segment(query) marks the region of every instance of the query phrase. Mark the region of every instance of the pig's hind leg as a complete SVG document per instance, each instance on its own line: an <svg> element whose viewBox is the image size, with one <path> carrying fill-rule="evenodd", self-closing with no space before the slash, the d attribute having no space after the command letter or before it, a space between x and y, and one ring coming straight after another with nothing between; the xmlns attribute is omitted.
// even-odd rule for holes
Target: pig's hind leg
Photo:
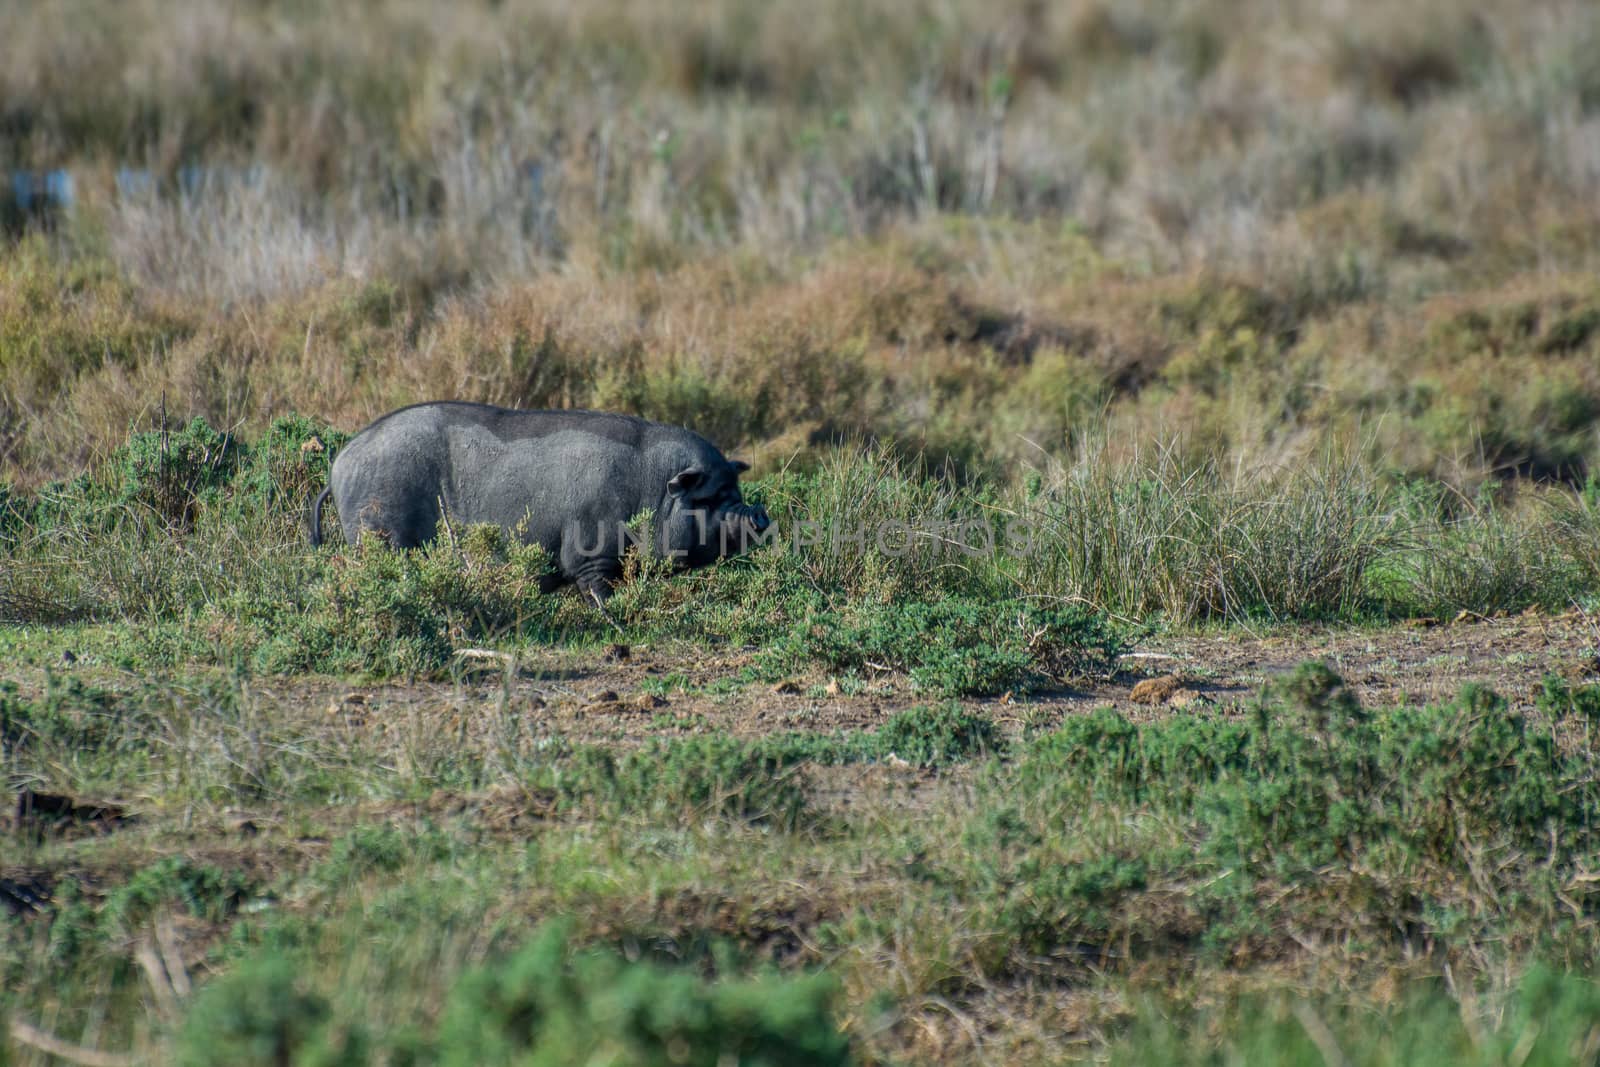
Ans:
<svg viewBox="0 0 1600 1067"><path fill-rule="evenodd" d="M616 630L621 634L622 628L606 609L606 604L621 576L621 564L615 560L594 559L586 561L577 580L578 587L587 599L593 602L601 616Z"/></svg>

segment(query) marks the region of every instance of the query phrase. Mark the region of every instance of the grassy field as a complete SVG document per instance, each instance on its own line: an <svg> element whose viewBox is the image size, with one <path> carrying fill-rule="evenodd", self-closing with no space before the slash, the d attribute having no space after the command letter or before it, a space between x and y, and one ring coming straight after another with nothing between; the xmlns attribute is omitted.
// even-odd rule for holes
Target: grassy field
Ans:
<svg viewBox="0 0 1600 1067"><path fill-rule="evenodd" d="M1600 386L1600 10L1588 4L922 1L366 3L39 0L0 12L0 481L0 1064L1248 1063L1549 1065L1600 1061ZM393 406L437 398L628 411L697 429L753 466L746 485L785 534L747 557L684 576L635 557L605 619L572 595L536 592L549 561L486 528L459 528L422 551L305 544L304 509L348 435Z"/></svg>

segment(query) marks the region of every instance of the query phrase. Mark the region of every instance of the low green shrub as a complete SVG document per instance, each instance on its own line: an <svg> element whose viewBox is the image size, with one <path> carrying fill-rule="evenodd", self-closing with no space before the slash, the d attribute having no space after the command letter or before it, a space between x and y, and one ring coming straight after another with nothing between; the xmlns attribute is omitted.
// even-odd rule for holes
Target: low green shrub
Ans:
<svg viewBox="0 0 1600 1067"><path fill-rule="evenodd" d="M239 471L233 487L236 505L247 513L288 517L297 523L310 501L326 485L333 460L351 435L302 414L275 418L251 447L248 463ZM331 510L324 515L325 522L331 519Z"/></svg>
<svg viewBox="0 0 1600 1067"><path fill-rule="evenodd" d="M234 435L214 430L203 417L197 417L169 432L149 431L136 434L111 457L119 478L113 499L118 503L146 506L173 524L191 525L200 507L217 504L222 491L249 459L246 448Z"/></svg>
<svg viewBox="0 0 1600 1067"><path fill-rule="evenodd" d="M41 700L33 701L22 697L15 683L0 680L0 752L14 756L26 750L59 746L76 749L97 749L109 744L120 731L119 701L116 694L69 675L64 677L49 672L46 677L46 691Z"/></svg>
<svg viewBox="0 0 1600 1067"><path fill-rule="evenodd" d="M1081 790L1098 799L1123 803L1191 807L1200 791L1223 777L1244 771L1250 731L1247 725L1211 717L1174 717L1157 726L1137 724L1111 707L1101 707L1082 715L1068 717L1056 730L1032 740L1015 769L1018 784L1029 793L1048 795L1063 789Z"/></svg>
<svg viewBox="0 0 1600 1067"><path fill-rule="evenodd" d="M374 1034L345 1007L305 987L294 958L272 951L246 960L199 991L177 1038L178 1063L195 1065L225 1063L249 1067L337 1067L380 1061L424 1067L561 1067L603 1063L632 1067L734 1063L763 1067L847 1065L855 1058L831 1011L837 987L829 977L728 979L710 984L692 973L646 962L630 963L611 951L575 949L564 924L549 924L518 952L460 977L448 994L435 1036L414 1031Z"/></svg>
<svg viewBox="0 0 1600 1067"><path fill-rule="evenodd" d="M756 742L762 752L766 753L788 765L804 762L820 765L842 765L870 761L880 758L883 752L877 731L850 730L825 733L810 731L794 731L767 735Z"/></svg>
<svg viewBox="0 0 1600 1067"><path fill-rule="evenodd" d="M85 890L76 878L67 878L55 889L54 912L49 925L49 955L54 962L70 966L88 961L100 964L120 958L126 941L143 933L155 916L177 908L208 923L224 923L233 917L241 906L259 887L256 881L242 872L179 857L164 858L137 870L100 898Z"/></svg>
<svg viewBox="0 0 1600 1067"><path fill-rule="evenodd" d="M1574 847L1600 831L1600 778L1587 762L1556 745L1553 723L1530 719L1484 688L1469 686L1451 703L1423 708L1363 709L1325 664L1305 664L1255 704L1245 722L1181 718L1136 725L1108 709L1072 719L1025 749L1014 773L1018 791L1043 811L1055 810L1084 795L1153 807L1195 818L1205 830L1200 852L1215 862L1260 873L1292 874L1398 850L1400 855L1444 869L1466 872L1474 862L1468 841L1538 853L1557 835ZM1586 706L1564 695L1569 710Z"/></svg>
<svg viewBox="0 0 1600 1067"><path fill-rule="evenodd" d="M986 898L994 902L994 923L1009 951L1045 956L1074 938L1101 943L1116 921L1121 905L1147 887L1150 871L1149 861L1140 857L1105 855L1079 862L1062 862L1047 849L1030 850L1007 875L1010 890L997 886Z"/></svg>
<svg viewBox="0 0 1600 1067"><path fill-rule="evenodd" d="M1273 685L1240 717L1201 714L1138 722L1108 708L1069 718L1054 732L1021 744L1012 763L993 763L983 772L982 801L937 869L942 884L961 886L983 915L978 964L992 975L1070 968L1115 946L1117 953L1180 951L1227 958L1273 940L1282 921L1330 925L1341 936L1457 944L1530 923L1541 928L1595 902L1583 860L1600 844L1600 773L1571 736L1589 725L1583 696L1551 685L1547 712L1522 714L1482 687L1467 686L1454 701L1431 707L1363 708L1330 668L1313 662Z"/></svg>
<svg viewBox="0 0 1600 1067"><path fill-rule="evenodd" d="M1569 717L1591 725L1600 725L1600 684L1587 684L1573 685L1558 675L1550 674L1543 679L1540 690L1536 697L1536 704L1542 712L1557 718Z"/></svg>
<svg viewBox="0 0 1600 1067"><path fill-rule="evenodd" d="M936 707L919 706L895 714L876 731L874 739L881 755L892 755L920 766L937 766L986 753L1000 752L1003 747L1003 740L993 722L984 715L965 709L957 702Z"/></svg>
<svg viewBox="0 0 1600 1067"><path fill-rule="evenodd" d="M407 828L383 824L360 824L335 841L330 854L320 867L318 879L327 884L347 883L373 873L386 874L398 871L409 864L437 862L449 854L448 838L437 830Z"/></svg>
<svg viewBox="0 0 1600 1067"><path fill-rule="evenodd" d="M110 929L133 933L160 908L180 906L193 915L216 923L232 915L257 887L247 875L180 857L169 857L141 870L107 896L101 911L101 921Z"/></svg>
<svg viewBox="0 0 1600 1067"><path fill-rule="evenodd" d="M856 673L872 670L904 671L918 688L946 695L991 694L1039 680L1110 672L1126 646L1124 637L1100 615L1079 607L1047 608L1016 600L983 601L954 596L940 601L887 604L855 604L835 610L817 611L780 638L763 656L769 670L777 674L814 661L833 671Z"/></svg>
<svg viewBox="0 0 1600 1067"><path fill-rule="evenodd" d="M1392 850L1443 869L1467 872L1473 865L1472 843L1533 852L1547 848L1553 834L1575 841L1590 840L1600 822L1600 780L1584 762L1559 750L1550 726L1529 720L1488 689L1469 685L1450 704L1368 713L1341 687L1337 676L1322 665L1304 665L1284 688L1285 704L1262 703L1255 710L1242 773L1220 777L1199 804L1213 830L1210 848L1221 858L1263 870L1269 865L1301 871Z"/></svg>
<svg viewBox="0 0 1600 1067"><path fill-rule="evenodd" d="M563 1067L604 1062L632 1067L735 1063L757 1067L823 1067L853 1063L849 1044L830 1015L835 984L826 977L730 980L709 985L691 974L644 963L627 963L611 952L574 952L562 927L552 926L510 959L462 977L450 997L439 1030L440 1067Z"/></svg>
<svg viewBox="0 0 1600 1067"><path fill-rule="evenodd" d="M1309 868L1347 858L1367 840L1384 836L1391 829L1380 786L1377 735L1370 718L1334 672L1323 663L1305 663L1276 687L1276 699L1260 700L1254 708L1241 773L1221 776L1201 798L1198 808L1214 821L1210 848L1226 862L1237 862L1260 869L1274 862Z"/></svg>
<svg viewBox="0 0 1600 1067"><path fill-rule="evenodd" d="M437 675L450 666L454 649L463 641L489 641L505 634L547 633L558 603L539 594L540 584L551 568L543 550L508 539L499 528L480 525L418 551L394 552L375 537L367 537L349 554L332 562L308 592L302 609L280 615L258 602L228 605L241 616L256 615L265 638L255 654L256 663L267 671L352 671L375 675Z"/></svg>
<svg viewBox="0 0 1600 1067"><path fill-rule="evenodd" d="M268 954L245 962L200 990L178 1037L178 1062L186 1067L210 1067L224 1063L245 1067L357 1067L370 1062L368 1041L359 1024L337 1025L327 999L304 989L299 980L300 968L286 956Z"/></svg>

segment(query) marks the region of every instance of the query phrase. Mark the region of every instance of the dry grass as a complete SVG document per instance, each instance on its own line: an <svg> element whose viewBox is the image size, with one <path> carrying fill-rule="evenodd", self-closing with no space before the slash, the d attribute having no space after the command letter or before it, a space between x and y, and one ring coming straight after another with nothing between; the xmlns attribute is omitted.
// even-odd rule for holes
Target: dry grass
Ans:
<svg viewBox="0 0 1600 1067"><path fill-rule="evenodd" d="M78 201L45 244L25 244L0 275L0 473L25 483L74 471L167 403L233 426L299 408L354 426L389 406L434 396L626 408L686 423L777 458L855 432L994 472L1071 448L1106 413L1117 441L1186 435L1202 452L1251 465L1314 452L1330 436L1363 439L1398 469L1471 484L1495 470L1581 481L1595 452L1595 248L1600 247L1600 22L1587 4L1553 2L1481 11L1467 4L1359 5L1015 3L765 5L723 0L686 10L660 2L432 6L400 0L360 8L53 1L0 12L15 59L0 70L0 155L25 168L70 168Z"/></svg>

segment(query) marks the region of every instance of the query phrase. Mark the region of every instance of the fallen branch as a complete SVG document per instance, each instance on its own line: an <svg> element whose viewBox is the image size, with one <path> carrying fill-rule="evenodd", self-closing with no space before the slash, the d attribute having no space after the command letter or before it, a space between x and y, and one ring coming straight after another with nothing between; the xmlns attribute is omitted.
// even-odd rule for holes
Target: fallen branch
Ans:
<svg viewBox="0 0 1600 1067"><path fill-rule="evenodd" d="M454 656L460 659L496 662L507 668L513 668L516 664L516 658L511 654L493 650L472 648L455 649Z"/></svg>
<svg viewBox="0 0 1600 1067"><path fill-rule="evenodd" d="M70 1044L13 1016L9 1021L9 1035L17 1044L29 1047L64 1060L89 1067L132 1067L137 1062L133 1057L117 1053L104 1052Z"/></svg>

